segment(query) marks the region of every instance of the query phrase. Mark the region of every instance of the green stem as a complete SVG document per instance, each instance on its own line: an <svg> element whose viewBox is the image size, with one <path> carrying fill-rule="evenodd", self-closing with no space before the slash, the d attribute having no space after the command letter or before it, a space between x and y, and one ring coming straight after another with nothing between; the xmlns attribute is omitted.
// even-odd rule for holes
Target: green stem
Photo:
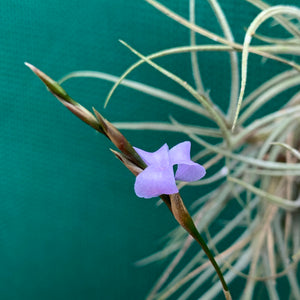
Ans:
<svg viewBox="0 0 300 300"><path fill-rule="evenodd" d="M171 206L171 210L175 218L182 227L197 241L211 262L221 282L226 299L228 300L232 299L227 285L220 268L215 260L213 255L198 231L180 196L179 193L170 195Z"/></svg>

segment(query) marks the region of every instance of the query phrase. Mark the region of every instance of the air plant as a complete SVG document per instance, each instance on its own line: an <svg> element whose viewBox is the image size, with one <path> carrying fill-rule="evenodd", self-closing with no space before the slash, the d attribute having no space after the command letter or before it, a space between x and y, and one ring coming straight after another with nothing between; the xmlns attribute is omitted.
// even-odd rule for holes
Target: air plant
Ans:
<svg viewBox="0 0 300 300"><path fill-rule="evenodd" d="M278 278L285 277L291 292L284 298L300 299L300 287L297 273L300 257L300 130L300 90L283 100L281 109L266 112L262 117L255 117L262 106L287 90L300 86L300 65L295 61L300 54L300 8L282 5L270 6L259 0L246 0L262 10L246 30L243 45L235 42L230 27L220 6L216 0L207 0L215 13L224 35L220 36L195 24L195 0L190 0L190 21L184 18L154 0L145 0L152 6L180 24L190 29L190 45L165 50L146 56L124 42L120 41L140 59L119 77L99 72L79 71L69 74L57 83L32 66L32 70L44 81L50 91L68 108L85 122L108 137L120 151L114 153L137 178L135 189L137 195L147 198L160 195L178 222L191 236L180 228L173 231L164 249L139 262L143 264L173 256L168 266L148 295L147 299L187 299L197 293L198 300L213 299L223 290L227 299L231 299L227 284L234 283L240 278L245 279L245 283L239 290L242 299L256 299L256 288L262 282L270 299L280 299ZM119 85L124 85L172 103L214 122L216 127L203 127L195 125L183 124L171 117L169 123L111 123L104 119L100 113L94 110L94 115L70 98L60 86L63 82L76 77L94 77L115 82L106 100L106 105ZM201 51L228 52L231 66L231 89L227 113L223 112L205 91L196 54ZM170 150L166 144L153 154L133 147L117 129L174 131L186 134L202 150L190 160L189 154L190 142L179 144ZM158 89L126 78L133 70L146 63L181 86L195 99L196 103ZM277 74L249 93L246 88L249 53L282 63L288 68ZM189 52L191 58L195 87L156 63L155 58ZM181 188L198 185L207 185L215 182L217 188L195 200L191 208L193 214L191 219L178 192ZM273 38L256 34L259 27L268 19L272 19L288 34L288 38ZM196 33L209 38L214 43L196 46L195 37ZM189 251L193 246L192 236L204 249L189 257ZM218 166L218 170L210 177L198 181L211 166ZM210 234L210 227L224 219L224 227ZM235 217L227 220L226 211L233 208L237 211ZM263 44L251 46L252 38L259 39ZM174 176L172 167L175 163L179 168ZM207 246L199 232L205 234L208 241ZM215 270L221 282L214 282ZM214 137L217 142L211 143L206 137ZM165 178L154 183L150 178ZM240 70L238 52L241 52L241 66ZM205 161L202 167L194 161ZM175 185L175 179L186 181ZM188 257L188 263L181 263L184 257ZM213 249L214 257L209 249Z"/></svg>

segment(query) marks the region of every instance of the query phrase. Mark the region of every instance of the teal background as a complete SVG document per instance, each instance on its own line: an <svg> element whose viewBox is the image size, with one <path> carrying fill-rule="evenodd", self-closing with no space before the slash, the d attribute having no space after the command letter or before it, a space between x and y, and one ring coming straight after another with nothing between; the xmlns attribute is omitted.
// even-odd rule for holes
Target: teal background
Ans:
<svg viewBox="0 0 300 300"><path fill-rule="evenodd" d="M117 39L123 39L145 55L166 48L189 44L189 31L158 12L144 1L66 0L38 1L2 0L0 14L0 62L0 106L1 145L0 160L0 299L143 299L167 262L156 263L142 268L135 266L135 262L161 248L163 244L163 238L176 224L165 206L156 206L156 199L140 199L135 196L133 189L134 178L107 149L112 146L105 138L81 122L63 108L24 65L24 61L28 61L56 79L74 70L97 70L119 76L131 64L136 61L136 57L119 43ZM119 88L106 109L103 109L104 98L113 84L95 79L73 79L64 85L70 95L88 108L95 106L109 121L168 121L171 114L179 121L202 125L206 122L194 114L187 113L179 108L126 88ZM206 54L199 56L203 70L205 84L221 107L225 108L229 93L228 59L226 54ZM232 1L224 0L222 4L238 42L242 42L244 27L248 26L258 10L239 0ZM184 140L184 135L153 132L141 132L123 131L133 145L152 152L167 141L170 146ZM190 97L179 87L146 65L132 74L130 78L155 86L185 97ZM178 55L157 61L186 80L192 83L189 55ZM197 12L197 22L206 28L221 33L206 1L198 1ZM282 67L277 63L261 65L255 69L262 77L255 76L249 83L249 89ZM188 1L166 1L161 2L188 18ZM205 191L194 190L183 192L188 206ZM199 43L209 42L199 37ZM288 0L279 3L294 3Z"/></svg>

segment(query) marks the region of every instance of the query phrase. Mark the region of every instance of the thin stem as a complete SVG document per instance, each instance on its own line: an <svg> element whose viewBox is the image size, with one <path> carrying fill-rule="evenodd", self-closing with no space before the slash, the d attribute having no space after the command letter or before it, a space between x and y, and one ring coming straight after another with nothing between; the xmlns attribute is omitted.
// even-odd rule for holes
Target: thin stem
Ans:
<svg viewBox="0 0 300 300"><path fill-rule="evenodd" d="M197 53L193 51L191 53L191 61L192 71L197 90L200 94L204 94L205 92L204 86L202 81ZM195 24L195 0L190 0L189 3L189 14L190 22L194 24ZM196 46L196 35L194 31L190 29L190 42L191 46Z"/></svg>
<svg viewBox="0 0 300 300"><path fill-rule="evenodd" d="M277 75L265 82L260 86L253 91L246 97L244 99L242 104L242 108L245 107L261 95L268 91L269 89L285 80L297 75L298 73L296 70L292 69L291 70L285 71Z"/></svg>
<svg viewBox="0 0 300 300"><path fill-rule="evenodd" d="M298 38L300 38L300 32L298 27L296 26L285 17L283 16L278 15L280 16L275 16L274 18L282 27L286 29L289 33ZM246 0L246 1L259 8L262 10L264 10L270 8L270 5L260 0Z"/></svg>
<svg viewBox="0 0 300 300"><path fill-rule="evenodd" d="M171 206L173 214L176 219L185 230L189 232L189 233L200 245L212 264L222 284L224 292L226 299L231 299L231 296L228 287L221 271L216 261L215 260L213 255L200 234L195 226L195 225L186 208L185 207L179 194L170 194Z"/></svg>
<svg viewBox="0 0 300 300"><path fill-rule="evenodd" d="M253 35L257 29L263 22L269 18L279 14L290 14L296 16L300 14L300 10L294 7L280 5L271 7L261 12L253 21L250 25L247 31L244 39L242 57L241 85L238 102L236 111L233 123L232 130L235 128L238 118L241 107L242 102L244 95L246 85L247 75L248 56L250 51L249 50L250 43Z"/></svg>
<svg viewBox="0 0 300 300"><path fill-rule="evenodd" d="M238 98L239 86L239 79L238 58L236 52L229 52L230 61L231 69L231 87L230 91L231 93L230 98L230 102L227 114L228 118L232 123L237 102ZM230 42L234 43L234 38L231 30L225 15L221 7L218 2L219 1L213 0L208 0L208 1L213 9L214 13L216 16L224 34L225 38Z"/></svg>
<svg viewBox="0 0 300 300"><path fill-rule="evenodd" d="M180 132L180 129L176 126L172 124L159 122L116 122L112 123L119 129L134 130L144 130L159 131ZM185 126L187 131L188 130L194 133L199 135L213 137L220 138L221 134L219 130L217 129L210 128L190 125L186 124L182 125Z"/></svg>
<svg viewBox="0 0 300 300"><path fill-rule="evenodd" d="M214 41L222 44L227 45L234 49L238 51L243 51L243 45L233 42L231 42L197 25L191 23L177 14L172 11L165 6L154 0L144 0L167 16L171 18L179 23L184 26L195 31L204 36ZM251 47L247 50L252 53L271 59L284 63L300 71L300 65L293 62L271 54L254 48L255 47Z"/></svg>
<svg viewBox="0 0 300 300"><path fill-rule="evenodd" d="M125 79L122 75L121 78L106 73L94 71L75 71L63 77L58 83L62 83L72 78L80 77L95 78L115 82L114 88L109 93L110 97L115 89L119 84L152 96L159 99L159 100L166 101L198 114L205 116L209 115L204 109L188 100L184 99L183 98L173 94L157 88L136 81ZM109 98L105 102L105 107L106 105ZM128 73L125 72L127 76Z"/></svg>
<svg viewBox="0 0 300 300"><path fill-rule="evenodd" d="M224 138L229 146L230 146L231 142L229 132L226 125L225 120L223 120L222 116L211 104L204 96L198 94L196 90L192 88L189 84L178 77L152 61L135 50L127 44L125 42L121 41L121 43L128 47L131 51L144 60L150 65L154 67L157 70L171 79L176 82L190 93L195 99L199 101L203 106L210 114L218 125L221 131L223 132Z"/></svg>
<svg viewBox="0 0 300 300"><path fill-rule="evenodd" d="M289 258L286 250L286 246L284 243L282 232L280 225L280 220L281 219L277 218L274 223L274 231L277 242L279 252L282 262L285 267L288 267L289 262ZM299 285L297 282L297 277L294 270L289 270L287 274L288 279L291 286L291 289L295 299L300 299L300 290Z"/></svg>
<svg viewBox="0 0 300 300"><path fill-rule="evenodd" d="M228 177L228 180L243 186L245 188L250 191L266 200L270 201L271 203L276 205L289 211L291 211L296 210L300 208L300 199L293 201L274 195L271 194L261 189L259 189L254 186L236 178L230 177Z"/></svg>

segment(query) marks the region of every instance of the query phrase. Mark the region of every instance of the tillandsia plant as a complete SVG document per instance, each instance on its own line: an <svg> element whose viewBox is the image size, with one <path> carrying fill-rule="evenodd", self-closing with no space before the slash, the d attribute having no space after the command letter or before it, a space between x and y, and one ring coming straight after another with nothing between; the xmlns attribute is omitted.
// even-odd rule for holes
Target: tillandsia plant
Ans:
<svg viewBox="0 0 300 300"><path fill-rule="evenodd" d="M165 248L140 262L146 264L173 255L173 259L148 295L147 299L187 299L195 295L202 300L213 300L223 290L227 299L231 297L227 284L238 282L241 299L257 299L257 288L262 286L270 299L281 299L279 278L285 278L287 288L282 299L300 299L300 285L297 273L300 257L300 150L300 65L296 62L300 55L300 8L282 5L270 6L259 0L246 0L261 11L247 28L243 43L237 43L234 39L230 26L217 0L208 0L223 32L223 37L195 24L195 0L189 0L190 17L186 19L154 0L145 0L152 6L180 24L190 29L190 45L168 49L146 56L121 41L129 49L140 58L118 78L101 72L79 71L71 73L57 83L33 66L27 64L44 82L52 93L69 109L82 120L109 138L120 151L111 150L136 177L135 191L138 196L147 198L159 196L168 207L178 222L190 235L178 228L170 234L170 241ZM76 77L92 77L115 82L106 100L106 105L117 87L121 84L161 99L193 112L214 122L216 127L202 127L197 125L183 124L171 117L169 123L110 123L94 109L94 115L70 98L60 85L65 81ZM202 51L219 52L228 52L231 69L231 86L227 112L223 112L207 92L202 82L197 53ZM183 133L203 150L190 160L190 142L183 142L170 149L166 144L153 153L132 147L118 129L151 130L173 131ZM149 65L181 86L195 99L196 103L173 94L126 78L133 71L144 63ZM246 88L249 53L282 63L286 68L250 92ZM156 58L180 53L190 53L195 87L155 62ZM190 217L179 194L180 188L216 183L216 188L193 203L194 216ZM271 37L255 33L260 26L271 18L288 37ZM266 104L289 90L290 94L283 99L279 110L271 110L256 118L257 112ZM207 37L212 43L196 45L196 34ZM191 251L194 256L188 256L195 239L204 251ZM213 166L218 169L210 177L197 181ZM237 211L233 218L225 218L229 208ZM210 232L220 220L225 220L221 228ZM251 46L252 38L260 41L259 46ZM207 246L199 232L205 234L208 241ZM212 282L216 272L221 282ZM238 52L242 52L240 69ZM206 162L201 166L195 162L200 160ZM173 171L174 164L178 166L175 175ZM175 185L175 179L184 181ZM205 259L206 253L210 262ZM210 142L214 137L215 143Z"/></svg>

